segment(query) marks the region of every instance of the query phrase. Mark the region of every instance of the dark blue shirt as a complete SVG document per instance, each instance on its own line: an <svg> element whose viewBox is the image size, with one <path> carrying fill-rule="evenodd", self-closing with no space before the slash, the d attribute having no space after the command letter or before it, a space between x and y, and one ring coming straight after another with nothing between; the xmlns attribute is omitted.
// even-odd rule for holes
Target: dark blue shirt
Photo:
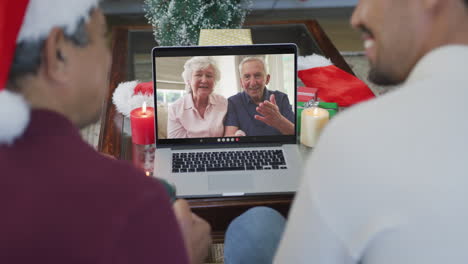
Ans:
<svg viewBox="0 0 468 264"><path fill-rule="evenodd" d="M280 131L268 125L261 121L254 118L255 115L262 115L256 111L257 105L252 100L248 94L244 91L228 98L228 108L224 124L226 126L235 126L246 133L247 136L258 136L281 135ZM295 115L286 94L278 91L271 91L265 88L263 100L269 100L271 93L275 95L276 102L282 115L290 121L295 123Z"/></svg>

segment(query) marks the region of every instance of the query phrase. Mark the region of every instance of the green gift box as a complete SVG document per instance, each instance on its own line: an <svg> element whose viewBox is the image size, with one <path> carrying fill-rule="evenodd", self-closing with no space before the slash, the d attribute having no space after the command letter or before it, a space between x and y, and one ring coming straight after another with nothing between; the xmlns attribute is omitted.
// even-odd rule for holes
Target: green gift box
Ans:
<svg viewBox="0 0 468 264"><path fill-rule="evenodd" d="M329 112L329 116L330 120L334 115L336 115L338 111L338 105L337 103L327 102L319 102L318 105L318 107L325 109ZM303 110L305 109L304 106L307 103L305 102L297 102L297 124L296 128L297 128L298 135L300 134L301 120L301 115Z"/></svg>

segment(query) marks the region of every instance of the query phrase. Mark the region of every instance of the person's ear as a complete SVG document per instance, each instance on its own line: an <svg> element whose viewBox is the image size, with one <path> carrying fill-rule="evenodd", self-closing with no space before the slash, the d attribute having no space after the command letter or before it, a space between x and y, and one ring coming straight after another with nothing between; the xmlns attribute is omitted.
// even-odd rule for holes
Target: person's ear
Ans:
<svg viewBox="0 0 468 264"><path fill-rule="evenodd" d="M267 74L266 79L265 85L267 85L269 83L270 79L270 74Z"/></svg>
<svg viewBox="0 0 468 264"><path fill-rule="evenodd" d="M45 41L43 51L43 66L46 74L48 78L52 81L61 83L68 81L67 60L66 52L67 50L67 45L69 45L66 40L62 29L58 28L53 28Z"/></svg>

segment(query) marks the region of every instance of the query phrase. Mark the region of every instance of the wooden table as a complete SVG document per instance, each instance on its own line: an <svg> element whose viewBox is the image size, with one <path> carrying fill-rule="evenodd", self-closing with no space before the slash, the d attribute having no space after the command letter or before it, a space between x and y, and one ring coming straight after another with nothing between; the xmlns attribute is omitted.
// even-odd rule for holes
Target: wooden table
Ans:
<svg viewBox="0 0 468 264"><path fill-rule="evenodd" d="M152 76L150 74L142 77L135 74L135 54L147 54L151 61L151 47L156 46L150 26L133 27L129 26L122 26L113 28L112 35L112 53L113 57L110 82L108 95L104 103L101 119L101 129L98 148L99 151L113 156L120 159L132 160L132 145L130 136L128 132L129 121L117 112L112 102L112 95L117 85L121 82L137 79L148 82L152 79L141 80ZM260 23L244 26L251 29L253 42L257 44L264 43L296 43L299 48L299 55L303 56L315 53L328 57L335 65L348 72L354 74L320 26L316 20L307 20L305 21L283 21ZM267 195L269 196L206 198L189 199L190 206L194 212L207 220L212 226L215 241L222 241L227 226L231 220L253 206L269 206L279 211L286 216L294 195ZM149 62L149 74L151 71L151 67Z"/></svg>

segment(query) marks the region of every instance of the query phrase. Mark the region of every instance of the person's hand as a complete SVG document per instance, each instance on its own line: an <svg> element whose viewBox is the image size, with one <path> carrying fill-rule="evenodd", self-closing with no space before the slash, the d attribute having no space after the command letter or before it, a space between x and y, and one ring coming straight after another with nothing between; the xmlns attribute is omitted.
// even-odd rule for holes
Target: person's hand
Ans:
<svg viewBox="0 0 468 264"><path fill-rule="evenodd" d="M239 137L242 136L246 136L246 133L245 132L241 130L237 130L234 135L235 136Z"/></svg>
<svg viewBox="0 0 468 264"><path fill-rule="evenodd" d="M265 100L264 102L260 103L256 110L256 111L262 115L255 115L254 118L263 122L268 125L277 129L283 134L294 134L294 124L287 119L281 114L278 105L277 107L276 99L273 93L270 97L270 101Z"/></svg>
<svg viewBox="0 0 468 264"><path fill-rule="evenodd" d="M274 94L273 93L270 97L270 101L265 100L265 101L259 104L259 106L255 110L263 116L258 115L254 115L255 119L259 120L265 123L270 126L274 127L278 126L278 124L283 116L281 114L278 106L277 106Z"/></svg>
<svg viewBox="0 0 468 264"><path fill-rule="evenodd" d="M204 262L208 255L208 251L210 247L212 242L211 237L211 228L209 224L203 219L196 215L192 213L188 204L186 200L178 199L173 206L174 212L179 224L185 243L188 253L189 258L192 264L200 264Z"/></svg>

